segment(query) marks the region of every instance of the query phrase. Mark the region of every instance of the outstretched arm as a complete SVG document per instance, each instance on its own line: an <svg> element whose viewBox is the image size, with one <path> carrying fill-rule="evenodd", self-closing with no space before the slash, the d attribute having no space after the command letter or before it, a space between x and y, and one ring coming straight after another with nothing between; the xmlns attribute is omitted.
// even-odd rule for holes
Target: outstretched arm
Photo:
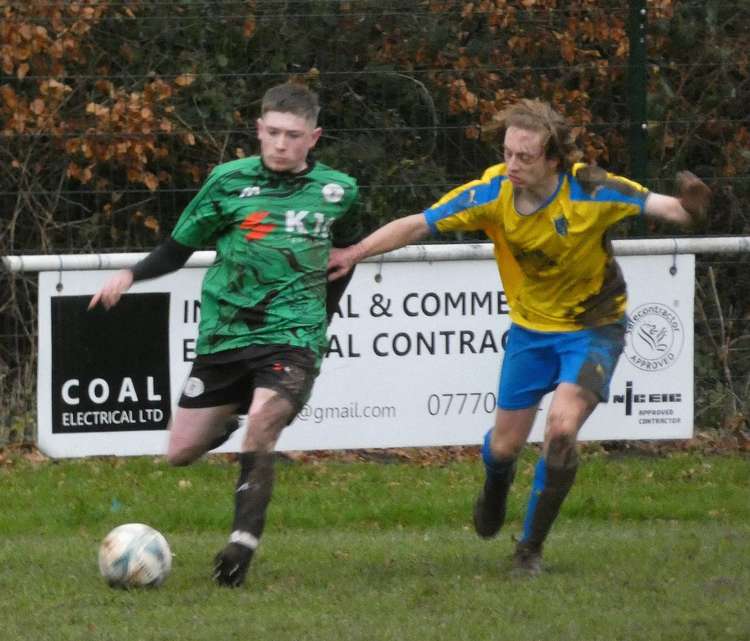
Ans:
<svg viewBox="0 0 750 641"><path fill-rule="evenodd" d="M131 269L123 269L114 274L92 298L88 306L89 310L101 303L107 310L118 303L122 295L137 281L156 277L177 270L185 264L195 249L182 244L170 237L163 243L157 247Z"/></svg>
<svg viewBox="0 0 750 641"><path fill-rule="evenodd" d="M365 258L397 249L425 238L431 232L423 214L419 213L400 218L381 227L358 243L349 247L341 249L332 249L328 267L328 280L334 280L349 272L354 265Z"/></svg>
<svg viewBox="0 0 750 641"><path fill-rule="evenodd" d="M90 310L100 304L106 309L109 309L118 303L121 297L131 286L133 282L133 273L131 269L122 269L108 279L102 287L91 299L87 308Z"/></svg>
<svg viewBox="0 0 750 641"><path fill-rule="evenodd" d="M695 175L688 171L682 171L677 174L677 196L672 196L651 192L646 199L644 213L648 216L661 221L677 224L684 227L699 227L705 219L711 195L709 187Z"/></svg>

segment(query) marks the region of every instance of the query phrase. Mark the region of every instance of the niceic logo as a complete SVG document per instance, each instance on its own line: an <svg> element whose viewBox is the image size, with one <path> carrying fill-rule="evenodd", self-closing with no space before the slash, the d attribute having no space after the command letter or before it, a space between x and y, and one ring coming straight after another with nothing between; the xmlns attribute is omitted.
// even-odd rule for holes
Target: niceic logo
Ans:
<svg viewBox="0 0 750 641"><path fill-rule="evenodd" d="M639 404L651 404L682 403L681 393L665 393L661 392L637 393L633 392L633 381L627 381L624 395L613 394L613 404L624 404L625 408L625 415L630 417L633 413L633 406Z"/></svg>

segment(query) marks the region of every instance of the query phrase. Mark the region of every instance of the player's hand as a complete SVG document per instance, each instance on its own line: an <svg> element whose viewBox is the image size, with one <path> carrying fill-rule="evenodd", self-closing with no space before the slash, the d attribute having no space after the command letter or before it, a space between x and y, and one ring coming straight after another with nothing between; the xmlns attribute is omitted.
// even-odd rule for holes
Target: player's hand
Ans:
<svg viewBox="0 0 750 641"><path fill-rule="evenodd" d="M690 215L692 219L692 227L699 227L705 222L711 195L711 190L704 182L690 171L681 171L676 175L677 192L677 196L682 206Z"/></svg>
<svg viewBox="0 0 750 641"><path fill-rule="evenodd" d="M328 265L328 280L331 281L339 279L348 273L357 262L357 253L353 246L343 248L332 248L330 254Z"/></svg>
<svg viewBox="0 0 750 641"><path fill-rule="evenodd" d="M118 303L121 297L131 286L133 282L133 274L131 270L127 269L123 269L114 274L92 298L88 306L89 311L99 304L108 310Z"/></svg>

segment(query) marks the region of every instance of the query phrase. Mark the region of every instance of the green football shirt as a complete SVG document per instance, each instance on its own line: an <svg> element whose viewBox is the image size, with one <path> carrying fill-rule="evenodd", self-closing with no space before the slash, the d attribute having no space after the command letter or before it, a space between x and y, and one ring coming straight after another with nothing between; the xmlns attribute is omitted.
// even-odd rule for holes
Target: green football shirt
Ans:
<svg viewBox="0 0 750 641"><path fill-rule="evenodd" d="M211 173L199 192L182 213L172 234L176 241L197 249L215 245L216 259L206 273L202 287L201 316L196 352L201 355L250 346L280 344L311 349L321 359L327 346L325 301L327 265L331 244L345 245L355 241L359 235L358 186L352 177L315 162L306 170L297 174L275 172L265 167L258 155L218 165Z"/></svg>

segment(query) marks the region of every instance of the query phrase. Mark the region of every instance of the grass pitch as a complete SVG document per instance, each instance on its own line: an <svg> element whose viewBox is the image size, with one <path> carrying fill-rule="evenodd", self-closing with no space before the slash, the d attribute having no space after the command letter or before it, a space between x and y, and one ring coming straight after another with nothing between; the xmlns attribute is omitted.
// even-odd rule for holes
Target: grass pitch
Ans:
<svg viewBox="0 0 750 641"><path fill-rule="evenodd" d="M225 542L231 515L236 466L217 456L189 468L171 469L155 458L111 459L33 463L11 458L0 470L0 638L4 640L215 640L219 639L320 640L478 640L485 639L578 641L743 640L750 639L750 462L747 458L680 456L620 459L599 455L585 458L576 484L551 535L545 554L547 572L535 579L516 578L510 570L511 534L519 533L534 460L525 458L510 499L509 522L495 541L480 541L469 527L471 504L482 477L479 463L457 462L439 466L358 462L280 463L266 533L244 588L229 591L210 582L211 558ZM99 541L113 526L130 521L146 521L166 534L174 554L173 573L159 590L110 590L98 575L96 556Z"/></svg>

